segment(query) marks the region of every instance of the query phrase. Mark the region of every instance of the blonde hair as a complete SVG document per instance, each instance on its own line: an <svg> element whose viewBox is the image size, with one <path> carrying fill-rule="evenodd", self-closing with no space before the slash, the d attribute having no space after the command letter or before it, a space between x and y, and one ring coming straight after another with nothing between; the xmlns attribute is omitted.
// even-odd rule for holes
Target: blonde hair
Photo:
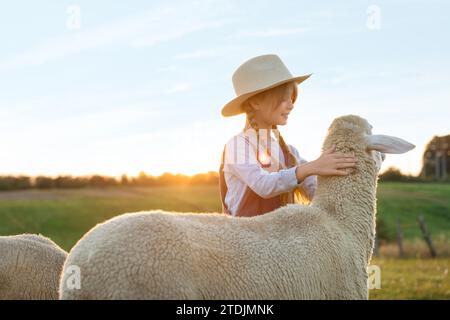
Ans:
<svg viewBox="0 0 450 320"><path fill-rule="evenodd" d="M252 102L262 102L274 111L280 104L280 103L290 95L293 104L297 100L298 92L297 84L294 82L288 82L283 84L261 92L249 98L242 103L241 107L246 114L248 122L252 128L256 131L257 141L257 156L259 156L259 127L254 117L255 112L252 106ZM277 125L273 125L272 128L284 155L287 156L286 160L287 168L290 168L299 165L297 158L293 154L278 129ZM282 205L289 203L300 203L307 204L311 201L302 189L296 188L293 190L294 194L294 198L291 197L289 193L282 194L281 201L282 199Z"/></svg>

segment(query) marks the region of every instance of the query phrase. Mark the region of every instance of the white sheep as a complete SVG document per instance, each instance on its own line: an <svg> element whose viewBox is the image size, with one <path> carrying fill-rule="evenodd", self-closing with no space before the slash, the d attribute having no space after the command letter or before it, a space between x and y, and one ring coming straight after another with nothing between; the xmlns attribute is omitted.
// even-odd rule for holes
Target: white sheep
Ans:
<svg viewBox="0 0 450 320"><path fill-rule="evenodd" d="M76 266L80 270L81 284L80 290L66 286L70 275L63 272L60 287L60 298L66 299L368 299L367 280L367 267L371 257L375 231L376 191L377 177L382 161L382 153L403 153L415 147L400 138L371 134L371 126L367 121L357 116L349 115L334 119L322 148L327 150L332 144L336 144L336 150L344 153L353 152L358 159L357 167L348 176L322 176L318 178L318 188L310 206L291 204L260 216L250 217L237 217L216 213L199 214L157 211L130 213L119 216L96 226L83 237L70 252L63 270Z"/></svg>
<svg viewBox="0 0 450 320"><path fill-rule="evenodd" d="M40 235L30 234L22 234L11 236L0 236L0 300L17 300L58 299L58 289L59 279L67 253L49 239Z"/></svg>

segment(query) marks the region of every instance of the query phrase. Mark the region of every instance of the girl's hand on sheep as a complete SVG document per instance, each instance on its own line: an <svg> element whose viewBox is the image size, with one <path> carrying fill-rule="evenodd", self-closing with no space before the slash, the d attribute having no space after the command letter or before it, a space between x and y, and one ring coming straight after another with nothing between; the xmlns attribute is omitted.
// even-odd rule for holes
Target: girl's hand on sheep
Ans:
<svg viewBox="0 0 450 320"><path fill-rule="evenodd" d="M342 153L335 153L335 145L327 150L325 150L319 158L313 161L313 170L316 175L346 175L350 173L350 170L346 170L346 169L355 167L357 160L353 155L346 155Z"/></svg>
<svg viewBox="0 0 450 320"><path fill-rule="evenodd" d="M330 175L338 175L342 176L346 175L350 173L350 168L355 168L357 160L354 156L348 155L341 153L335 153L335 144L332 147L324 151L319 158L315 160L298 166L296 170L297 179L300 181L304 180L307 176L312 175L321 175L325 176Z"/></svg>

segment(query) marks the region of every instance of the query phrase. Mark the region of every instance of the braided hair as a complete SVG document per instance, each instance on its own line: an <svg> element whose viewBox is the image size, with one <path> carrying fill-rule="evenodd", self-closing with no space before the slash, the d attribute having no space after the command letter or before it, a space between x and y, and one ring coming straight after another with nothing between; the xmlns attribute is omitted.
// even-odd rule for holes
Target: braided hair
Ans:
<svg viewBox="0 0 450 320"><path fill-rule="evenodd" d="M291 99L294 104L298 95L297 83L293 82L289 82L261 92L244 101L241 106L247 117L247 121L251 128L256 131L257 143L257 160L260 161L259 156L259 127L255 117L255 111L252 105L255 102L259 102L264 101L265 105L267 103L271 110L275 110L286 96L289 94L290 90L292 90ZM299 165L298 161L285 141L280 132L276 124L271 128L274 133L286 160L286 166L289 168ZM303 190L296 188L294 192L297 198L297 202L304 203L309 203L309 200ZM268 165L260 162L263 167L269 167L270 163ZM269 158L271 157L270 150L267 150Z"/></svg>
<svg viewBox="0 0 450 320"><path fill-rule="evenodd" d="M241 106L246 114L248 123L256 132L258 149L259 147L259 137L260 137L258 124L254 116L255 112L252 105L253 102L258 102L263 101L269 104L273 111L276 109L283 99L289 92L292 87L292 96L291 94L292 103L295 103L297 96L297 86L295 82L289 82L261 92L245 101ZM282 136L276 125L272 125L272 129L281 148L285 156L287 156L286 162L288 168L298 165L296 157L293 154Z"/></svg>

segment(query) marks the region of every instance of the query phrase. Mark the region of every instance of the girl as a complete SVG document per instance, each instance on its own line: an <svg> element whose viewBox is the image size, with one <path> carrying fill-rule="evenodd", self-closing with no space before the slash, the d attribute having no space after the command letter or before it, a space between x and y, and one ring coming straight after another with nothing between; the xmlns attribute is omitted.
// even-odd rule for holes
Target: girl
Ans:
<svg viewBox="0 0 450 320"><path fill-rule="evenodd" d="M222 116L231 116L246 113L246 121L244 130L230 139L223 150L219 176L223 212L235 216L255 216L274 210L289 203L308 203L312 200L317 184L317 175L345 175L350 172L345 169L355 167L356 163L355 157L334 152L334 147L323 152L318 159L308 162L300 156L297 149L285 142L278 130L278 125L286 125L289 114L292 110L298 94L297 86L311 75L294 77L276 54L258 56L246 61L234 72L232 80L237 97L222 108Z"/></svg>

